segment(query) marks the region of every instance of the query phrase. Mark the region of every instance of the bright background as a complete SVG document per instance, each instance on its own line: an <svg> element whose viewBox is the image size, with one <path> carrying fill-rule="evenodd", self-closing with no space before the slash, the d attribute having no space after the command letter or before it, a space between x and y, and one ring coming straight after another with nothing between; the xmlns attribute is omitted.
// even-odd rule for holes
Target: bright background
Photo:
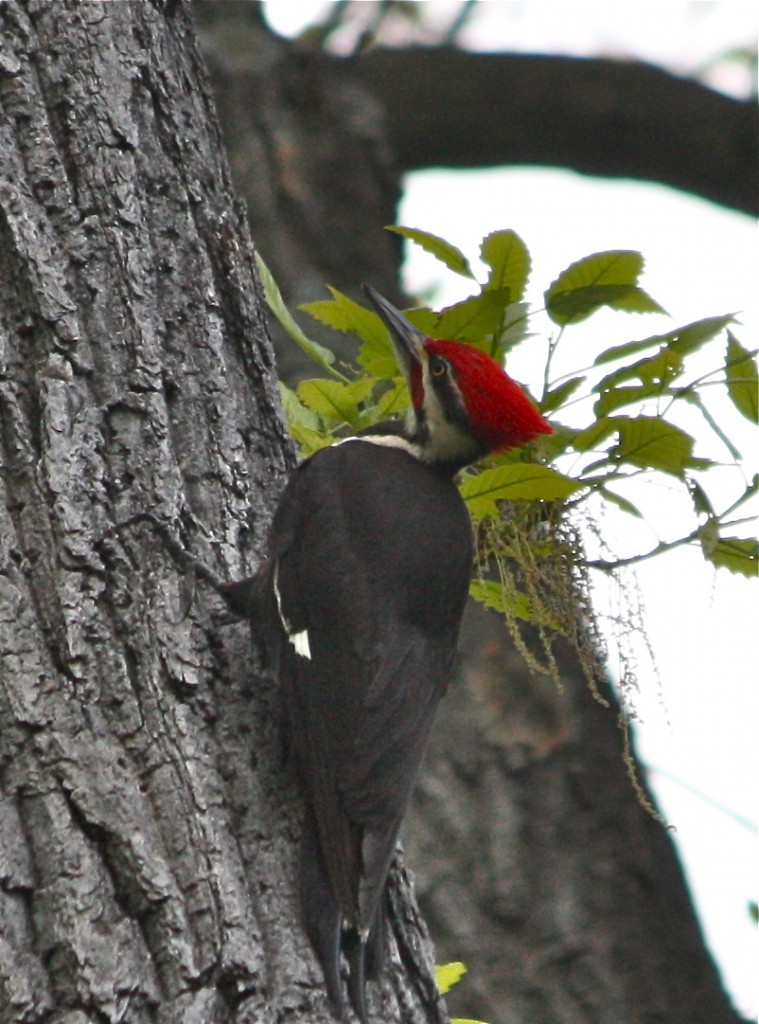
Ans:
<svg viewBox="0 0 759 1024"><path fill-rule="evenodd" d="M620 595L600 579L596 598L609 642L609 669L613 680L634 668L639 689L629 694L638 718L635 741L662 811L671 824L707 940L737 1009L752 1018L758 1013L759 935L748 914L748 900L756 898L757 832L756 798L759 763L755 734L759 708L756 681L759 623L756 583L708 567L697 551L681 550L637 567ZM533 255L530 302L540 308L544 288L572 261L603 249L638 249L647 259L642 285L670 313L671 318L605 312L571 329L567 369L585 365L602 347L662 332L713 314L739 313L736 336L747 349L757 347L759 252L753 219L664 187L624 180L593 179L562 171L524 168L469 172L430 171L409 176L398 222L439 234L460 247L475 265L481 238L494 229L511 227L521 235ZM487 0L478 4L461 41L472 48L646 59L683 74L699 74L716 88L744 97L752 86L751 72L738 63L718 59L730 51L756 47L759 5L739 0L563 3L558 0ZM620 554L650 549L660 538L673 538L687 510L663 476L638 493L625 492L646 511L645 524L611 513L603 517L606 541ZM467 295L467 284L412 245L405 268L406 289L443 305ZM276 31L292 35L325 12L325 2L269 0L266 14ZM756 430L725 406L731 437L754 460L743 471L724 472L724 507L756 468ZM535 317L535 356L520 352L509 364L509 372L528 385L537 385L549 322ZM430 0L424 5L427 36L432 43L460 10L459 0ZM621 635L616 620L640 600L652 659L645 638ZM726 459L725 451L697 445L697 454ZM349 50L357 34L352 29L335 42ZM717 363L721 350L706 357L705 370Z"/></svg>

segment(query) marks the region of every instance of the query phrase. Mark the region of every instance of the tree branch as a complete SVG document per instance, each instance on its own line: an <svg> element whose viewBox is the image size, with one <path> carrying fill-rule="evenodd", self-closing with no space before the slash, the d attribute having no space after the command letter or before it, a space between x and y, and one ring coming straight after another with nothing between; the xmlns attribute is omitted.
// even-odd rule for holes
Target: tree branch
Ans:
<svg viewBox="0 0 759 1024"><path fill-rule="evenodd" d="M757 150L757 102L734 99L645 63L546 55L478 54L451 48L416 48L375 50L362 56L357 66L386 109L397 157L405 171L431 167L480 167L508 164L558 166L605 177L630 177L662 183L751 214L759 211L759 191L756 184Z"/></svg>

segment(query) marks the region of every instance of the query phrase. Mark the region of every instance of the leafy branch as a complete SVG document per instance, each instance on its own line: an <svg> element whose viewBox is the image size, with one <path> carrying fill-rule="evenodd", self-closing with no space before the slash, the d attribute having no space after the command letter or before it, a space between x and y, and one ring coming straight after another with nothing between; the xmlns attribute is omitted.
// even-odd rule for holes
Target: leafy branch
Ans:
<svg viewBox="0 0 759 1024"><path fill-rule="evenodd" d="M681 409L696 409L711 436L724 446L734 467L741 458L722 413L710 401L717 389L743 419L759 422L756 352L745 349L733 332L734 314L715 316L599 351L590 365L570 375L553 377L554 356L581 324L604 307L626 313L664 313L662 307L638 283L645 262L639 252L616 250L589 255L563 270L544 292L545 312L557 329L548 341L539 406L556 428L552 436L462 472L459 486L475 523L481 567L495 560L498 578L474 580L472 596L515 617L563 632L570 629L578 594L578 577L588 569L610 573L687 545L697 546L710 564L747 576L756 575L759 555L756 538L741 533L750 520L734 513L757 495L757 476L727 508L718 514L709 495L714 471L722 466L698 454L696 438L674 419ZM331 287L331 298L300 307L328 329L356 334L360 342L354 366L340 367L332 350L310 339L287 310L263 261L258 258L266 300L283 326L326 376L301 382L295 390L281 384L283 402L293 436L304 458L338 438L404 413L410 403L405 382L399 375L386 327L376 313ZM418 306L406 314L424 334L475 345L500 362L529 339L530 310L523 299L532 261L525 242L511 229L491 232L479 248L487 279L479 282L467 257L452 243L419 229L395 226L390 228L472 283L472 296L438 311ZM565 512L597 498L638 519L643 514L623 491L631 480L663 474L689 498L695 520L676 537L627 557L586 560L570 529L546 531L547 520L561 522ZM692 373L692 357L708 345L712 353L721 338L724 354L707 373ZM565 568L564 592L550 594L552 579L555 585L557 559Z"/></svg>

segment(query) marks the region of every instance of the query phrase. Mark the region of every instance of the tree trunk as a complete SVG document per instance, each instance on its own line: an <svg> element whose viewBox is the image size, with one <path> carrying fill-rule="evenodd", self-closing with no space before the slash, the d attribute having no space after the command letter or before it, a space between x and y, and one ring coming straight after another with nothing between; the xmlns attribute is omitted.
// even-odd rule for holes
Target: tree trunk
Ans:
<svg viewBox="0 0 759 1024"><path fill-rule="evenodd" d="M210 95L185 4L170 2L95 4L41 0L0 5L0 292L1 530L0 616L0 1021L17 1024L108 1022L179 1024L330 1021L321 975L298 923L294 854L301 800L283 758L277 685L245 627L220 627L209 592L187 585L151 528L112 529L134 513L151 511L223 578L241 577L258 565L273 504L293 456L280 412L272 352L264 325L244 219L234 204ZM389 981L375 997L382 1021L439 1022L445 1018L430 975L430 947L399 868L393 892L395 939ZM262 167L261 193L274 187Z"/></svg>

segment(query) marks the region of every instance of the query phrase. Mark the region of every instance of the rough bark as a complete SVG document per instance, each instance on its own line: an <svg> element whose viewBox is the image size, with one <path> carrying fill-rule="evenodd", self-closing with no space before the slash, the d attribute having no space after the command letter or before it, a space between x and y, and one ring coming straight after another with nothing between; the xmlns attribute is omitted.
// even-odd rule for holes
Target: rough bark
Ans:
<svg viewBox="0 0 759 1024"><path fill-rule="evenodd" d="M586 174L642 179L668 185L751 214L759 213L759 190L755 176L759 151L758 109L756 101L739 101L686 78L640 62L529 54L474 54L452 48L375 49L358 60L361 75L387 111L390 134L400 166L408 170L435 166L472 167L520 164L569 168Z"/></svg>
<svg viewBox="0 0 759 1024"><path fill-rule="evenodd" d="M259 562L269 514L292 457L277 399L272 351L264 326L244 219L234 204L209 92L186 5L160 2L81 4L54 0L0 5L0 572L0 1021L11 1023L235 1024L330 1021L322 979L297 920L294 866L301 800L283 757L277 689L245 627L219 625L210 593L183 580L159 539L146 526L116 534L111 528L134 513L151 510L223 577L240 577ZM400 868L393 891L395 946L388 983L378 997L384 1021L437 1022L445 1019L429 973L430 949Z"/></svg>

